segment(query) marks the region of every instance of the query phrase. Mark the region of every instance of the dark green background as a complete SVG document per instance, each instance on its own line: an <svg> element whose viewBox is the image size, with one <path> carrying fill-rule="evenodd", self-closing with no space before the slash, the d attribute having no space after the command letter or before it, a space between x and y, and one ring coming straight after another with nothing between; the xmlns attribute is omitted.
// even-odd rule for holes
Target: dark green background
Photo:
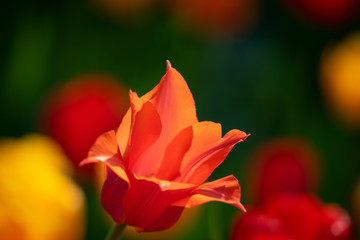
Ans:
<svg viewBox="0 0 360 240"><path fill-rule="evenodd" d="M342 40L347 34L360 29L360 18L336 28L321 28L303 22L286 9L280 1L271 0L261 1L257 22L249 33L226 38L200 36L178 24L165 8L160 6L141 20L114 21L101 14L87 1L64 0L60 1L10 1L1 3L0 14L1 37L0 42L0 136L18 137L38 130L37 119L39 107L48 90L69 80L80 73L109 73L119 78L124 85L142 95L158 83L166 68L165 60L169 59L173 65L186 79L195 99L199 120L209 120L222 123L224 132L236 128L252 134L245 142L236 146L227 159L214 173L211 180L233 173L239 179L246 203L246 162L259 144L269 139L290 136L299 136L309 141L321 156L324 169L319 195L326 202L336 202L351 212L350 203L353 186L360 173L360 131L345 126L330 112L319 88L318 73L320 57L328 42ZM227 236L231 220L236 211L234 207L218 203L207 203L201 221L185 239L223 239ZM107 228L98 208L98 195L88 186L84 186L88 198L89 224L86 239L102 239Z"/></svg>

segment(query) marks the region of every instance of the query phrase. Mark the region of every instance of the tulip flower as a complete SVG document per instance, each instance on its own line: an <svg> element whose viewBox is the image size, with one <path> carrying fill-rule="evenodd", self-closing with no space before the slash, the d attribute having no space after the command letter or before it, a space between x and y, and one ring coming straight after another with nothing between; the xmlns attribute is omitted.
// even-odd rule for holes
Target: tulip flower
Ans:
<svg viewBox="0 0 360 240"><path fill-rule="evenodd" d="M1 163L0 168L0 240L78 240L83 239L85 231L85 198L81 189L69 176L71 170L71 166L65 156L60 147L51 139L42 135L32 134L19 139L1 139L0 144Z"/></svg>
<svg viewBox="0 0 360 240"><path fill-rule="evenodd" d="M304 194L282 194L269 199L261 205L253 209L249 209L248 213L241 215L236 219L231 238L233 240L284 240L288 239L301 240L353 240L352 224L348 213L335 204L324 205L318 199L313 196Z"/></svg>
<svg viewBox="0 0 360 240"><path fill-rule="evenodd" d="M238 130L231 130L222 137L220 124L207 121L199 122L196 115L195 104L191 93L183 77L168 62L166 73L158 85L144 96L140 97L134 92L129 93L131 107L124 117L118 129L110 131L100 136L90 150L88 156L81 164L100 162L106 165L105 180L102 191L101 201L104 208L112 217L118 226L126 224L133 226L140 232L147 232L164 230L169 228L176 223L184 208L190 208L211 201L218 201L230 204L240 209L245 210L240 201L240 187L236 178L231 175L211 182L203 183L211 174L214 169L223 161L235 144L245 140L248 135Z"/></svg>

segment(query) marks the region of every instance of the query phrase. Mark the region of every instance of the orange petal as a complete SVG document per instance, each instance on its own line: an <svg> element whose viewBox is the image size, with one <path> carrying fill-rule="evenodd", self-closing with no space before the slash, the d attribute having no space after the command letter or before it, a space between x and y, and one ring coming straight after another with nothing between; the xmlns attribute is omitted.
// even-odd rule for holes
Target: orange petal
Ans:
<svg viewBox="0 0 360 240"><path fill-rule="evenodd" d="M141 156L139 161L149 167L135 170L139 175L146 176L156 173L161 164L161 161L154 161L154 159L163 159L165 150L168 145L179 132L185 128L197 122L195 104L191 93L183 77L174 69L169 64L168 66L167 72L160 82L152 91L141 98L144 102L148 100L153 103L159 114L161 120L162 126L161 134L157 142L151 147Z"/></svg>
<svg viewBox="0 0 360 240"><path fill-rule="evenodd" d="M153 96L150 100L156 108L160 116L163 127L162 134L163 140L170 140L174 138L176 134L186 127L198 122L196 115L195 103L191 92L187 84L181 75L168 63L167 71L165 75L159 84L159 87L156 95Z"/></svg>
<svg viewBox="0 0 360 240"><path fill-rule="evenodd" d="M218 201L230 204L244 211L246 210L240 202L241 192L240 187L236 178L232 175L230 175L221 179L203 184L196 189L193 194L187 202L185 207L189 208L190 207L199 206L197 205L203 204L210 201Z"/></svg>
<svg viewBox="0 0 360 240"><path fill-rule="evenodd" d="M183 129L172 141L166 149L163 161L155 177L159 179L168 180L172 180L180 176L180 168L183 158L185 154L189 149L192 141L193 135L193 130L191 126L190 127Z"/></svg>
<svg viewBox="0 0 360 240"><path fill-rule="evenodd" d="M183 172L186 167L199 155L207 151L210 147L215 145L221 140L222 136L221 124L208 121L202 121L204 122L199 122L193 125L192 124L193 133L193 137L190 149L189 150L184 157L181 164L181 172Z"/></svg>
<svg viewBox="0 0 360 240"><path fill-rule="evenodd" d="M100 162L104 163L113 171L120 177L126 181L128 181L128 178L125 172L122 157L119 151L115 134L116 133L112 130L105 133L99 137L91 148L89 152L88 157L81 162L80 166L91 163Z"/></svg>
<svg viewBox="0 0 360 240"><path fill-rule="evenodd" d="M213 171L226 157L236 143L243 141L247 138L248 135L241 131L237 130L231 130L222 138L214 144L207 145L207 150L200 152L199 151L197 155L191 156L191 160L186 160L188 163L183 169L181 173L181 177L176 181L192 183L195 184L200 184L206 180L210 176ZM201 141L206 141L202 139Z"/></svg>
<svg viewBox="0 0 360 240"><path fill-rule="evenodd" d="M122 156L125 156L125 152L127 147L130 133L131 124L131 120L132 114L131 109L129 109L123 118L116 132L116 136L119 148L121 152Z"/></svg>
<svg viewBox="0 0 360 240"><path fill-rule="evenodd" d="M160 181L156 179L144 178L140 178L129 172L130 186L129 190L125 194L123 202L126 219L127 224L137 227L139 231L144 231L154 223L155 223L160 226L159 219L170 206L175 202L186 197L197 187L193 185L164 181ZM168 226L165 222L161 225Z"/></svg>
<svg viewBox="0 0 360 240"><path fill-rule="evenodd" d="M137 160L145 150L149 147L159 138L161 131L162 126L160 120L160 118L155 108L151 102L145 102L142 107L136 114L134 118L131 135L131 140L130 146L128 152L128 168L132 169L134 165L137 165L144 168L149 167L141 162L137 162Z"/></svg>
<svg viewBox="0 0 360 240"><path fill-rule="evenodd" d="M125 159L126 157L128 149L129 141L134 122L137 112L141 109L143 105L143 101L140 99L136 93L130 90L129 95L130 107L125 115L122 120L116 133L118 144L123 157L124 156Z"/></svg>

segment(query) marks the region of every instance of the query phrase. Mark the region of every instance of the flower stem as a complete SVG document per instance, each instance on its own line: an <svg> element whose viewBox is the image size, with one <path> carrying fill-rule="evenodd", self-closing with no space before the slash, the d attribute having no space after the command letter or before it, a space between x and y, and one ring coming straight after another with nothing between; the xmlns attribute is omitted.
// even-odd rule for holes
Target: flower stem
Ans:
<svg viewBox="0 0 360 240"><path fill-rule="evenodd" d="M121 225L119 225L115 223L114 224L108 233L105 240L120 240L121 238L121 236L123 231L126 226L126 224L125 223Z"/></svg>

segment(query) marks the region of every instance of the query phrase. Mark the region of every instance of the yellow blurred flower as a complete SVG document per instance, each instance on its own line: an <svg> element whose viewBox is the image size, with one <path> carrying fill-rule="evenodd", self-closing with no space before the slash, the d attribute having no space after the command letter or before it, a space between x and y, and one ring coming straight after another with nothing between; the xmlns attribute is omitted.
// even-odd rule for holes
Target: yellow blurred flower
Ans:
<svg viewBox="0 0 360 240"><path fill-rule="evenodd" d="M329 47L324 54L321 66L321 77L324 93L334 110L349 124L355 126L360 126L360 33L356 33L349 36L341 43L333 47Z"/></svg>
<svg viewBox="0 0 360 240"><path fill-rule="evenodd" d="M84 232L84 197L81 190L66 174L71 170L64 155L58 146L49 138L39 135L30 135L18 140L8 139L4 139L0 141L0 238L3 240L69 240L82 239Z"/></svg>

